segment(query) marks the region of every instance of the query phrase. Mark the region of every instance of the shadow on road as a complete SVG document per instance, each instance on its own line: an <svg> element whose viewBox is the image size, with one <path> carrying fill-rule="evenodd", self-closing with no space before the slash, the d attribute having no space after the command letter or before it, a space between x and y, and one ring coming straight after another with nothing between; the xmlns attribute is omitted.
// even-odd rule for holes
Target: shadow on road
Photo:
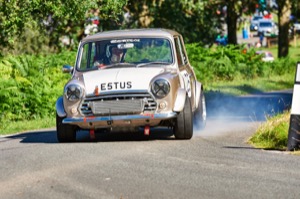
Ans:
<svg viewBox="0 0 300 199"><path fill-rule="evenodd" d="M142 128L139 132L131 133L117 133L119 132L113 133L102 133L96 134L96 139L95 141L107 142L123 141L121 142L128 141L145 141L164 140L173 140L176 138L173 136L173 132L172 129L164 128L151 128L149 136L145 135L144 136L143 130Z"/></svg>
<svg viewBox="0 0 300 199"><path fill-rule="evenodd" d="M262 148L247 147L239 146L223 146L222 148L227 149L231 149L246 150L262 150Z"/></svg>
<svg viewBox="0 0 300 199"><path fill-rule="evenodd" d="M24 143L57 143L56 132L56 130L41 130L39 131L35 131L18 134L10 136L7 136L6 139L15 139L22 140L19 142Z"/></svg>
<svg viewBox="0 0 300 199"><path fill-rule="evenodd" d="M149 136L144 135L142 130L138 132L132 133L105 133L96 133L96 138L90 140L89 131L78 131L76 137L76 143L81 143L94 141L95 142L116 142L120 141L124 142L129 141L140 141L163 140L170 140L175 139L173 133L171 129L163 128L153 128ZM18 139L22 143L47 143L49 144L58 143L56 133L56 129L52 130L45 130L29 132L24 133L10 136L6 137L4 141L10 139Z"/></svg>

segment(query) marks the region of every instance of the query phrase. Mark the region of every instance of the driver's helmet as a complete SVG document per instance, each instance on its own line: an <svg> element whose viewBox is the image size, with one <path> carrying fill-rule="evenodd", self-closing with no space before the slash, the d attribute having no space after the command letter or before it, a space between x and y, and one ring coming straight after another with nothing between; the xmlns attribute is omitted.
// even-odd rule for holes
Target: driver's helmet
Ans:
<svg viewBox="0 0 300 199"><path fill-rule="evenodd" d="M116 45L112 46L109 46L107 49L106 54L110 63L119 63L124 61L125 53L126 52L125 49L121 49Z"/></svg>

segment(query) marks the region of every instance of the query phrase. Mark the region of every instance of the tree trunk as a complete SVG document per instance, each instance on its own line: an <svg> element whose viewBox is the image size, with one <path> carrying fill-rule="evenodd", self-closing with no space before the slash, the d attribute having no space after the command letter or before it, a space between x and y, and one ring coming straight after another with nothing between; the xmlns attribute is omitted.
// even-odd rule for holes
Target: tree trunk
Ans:
<svg viewBox="0 0 300 199"><path fill-rule="evenodd" d="M228 44L231 44L236 45L237 43L237 22L238 16L236 12L235 13L234 3L236 2L232 1L228 1L227 4L227 28L228 40Z"/></svg>
<svg viewBox="0 0 300 199"><path fill-rule="evenodd" d="M279 26L278 45L278 57L285 57L288 55L289 51L289 20L291 12L291 4L290 0L278 0L278 22Z"/></svg>
<svg viewBox="0 0 300 199"><path fill-rule="evenodd" d="M139 23L142 28L148 28L151 22L150 13L149 8L145 2L142 7L143 9L143 10L140 14L139 19Z"/></svg>

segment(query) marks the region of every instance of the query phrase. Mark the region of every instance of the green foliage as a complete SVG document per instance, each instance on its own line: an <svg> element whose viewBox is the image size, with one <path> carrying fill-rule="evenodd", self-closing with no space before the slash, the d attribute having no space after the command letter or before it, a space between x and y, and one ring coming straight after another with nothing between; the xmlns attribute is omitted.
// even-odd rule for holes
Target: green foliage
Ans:
<svg viewBox="0 0 300 199"><path fill-rule="evenodd" d="M252 48L249 49L242 45L232 46L234 45L229 45L225 47L221 46L217 46L216 48L204 48L199 45L194 43L195 44L187 44L186 46L190 61L195 70L196 75L198 79L202 81L204 84L209 82L216 81L231 81L237 78L250 79L261 77L267 77L273 74L276 75L282 75L294 71L295 65L295 60L287 58L281 59L277 59L273 62L266 62L262 61L261 56L255 54L256 49Z"/></svg>
<svg viewBox="0 0 300 199"><path fill-rule="evenodd" d="M186 0L142 0L138 1L130 0L91 0L87 1L73 0L66 1L62 0L0 0L0 56L13 47L16 51L11 52L35 53L41 50L47 51L47 47L58 52L63 46L61 42L62 37L68 38L70 42L67 45L69 49L75 49L78 43L84 35L84 27L88 18L93 16L93 11L97 10L97 15L100 19L99 30L107 30L125 28L145 28L156 27L174 29L182 34L186 42L200 42L204 44L212 45L217 34L224 31L223 24L227 22L229 43L236 44L237 23L243 24L245 20L239 20L244 15L253 15L258 0L247 0L241 1L229 0L204 0L200 1ZM298 7L298 1L294 0L287 1L282 0L277 2L280 8L289 8L290 3L294 9ZM284 53L279 54L285 56L288 51L288 41L284 40L285 49L279 44L279 49L284 49ZM279 37L287 35L279 31L281 35ZM227 13L223 10L226 5ZM287 33L288 27L283 30ZM123 16L126 11L126 13L128 17ZM20 49L18 42L22 45ZM289 18L288 17L282 17L282 19ZM288 13L286 12L277 12L280 13Z"/></svg>
<svg viewBox="0 0 300 199"><path fill-rule="evenodd" d="M70 76L62 73L61 70L63 64L68 64L72 65L75 57L75 52L64 52L64 53L48 55L47 57L41 56L31 56L27 55L17 56L10 56L3 58L0 62L1 71L0 76L0 113L1 123L8 121L28 120L37 118L54 117L55 113L55 102L62 91L64 85Z"/></svg>
<svg viewBox="0 0 300 199"><path fill-rule="evenodd" d="M47 54L51 52L54 52L54 48L52 48L48 46L49 42L49 37L42 31L40 29L38 25L35 21L31 21L31 22L26 23L24 29L21 34L17 37L16 36L15 41L13 47L14 48L5 48L4 51L8 54L20 55L23 54ZM57 44L57 46L62 46L62 44Z"/></svg>
<svg viewBox="0 0 300 199"><path fill-rule="evenodd" d="M99 9L101 19L118 20L118 16L122 11L123 6L126 4L126 0L120 0L116 2L115 0L91 0L87 1L75 0L12 0L8 1L0 1L0 47L14 47L18 37L23 34L25 27L29 24L35 24L37 29L42 37L47 37L48 41L47 45L54 47L59 47L59 40L62 36L66 36L77 41L83 36L83 32L85 21L88 16L90 10L95 9ZM39 40L39 35L35 38Z"/></svg>
<svg viewBox="0 0 300 199"><path fill-rule="evenodd" d="M164 0L166 1L158 0L153 1L143 0L137 1L129 0L126 6L126 10L130 13L130 19L122 25L126 28L164 28L173 29L181 33L186 42L192 43L202 41L203 44L212 45L217 34L221 31L221 25L219 17L215 13L216 8L210 5L208 0L201 1L181 0Z"/></svg>
<svg viewBox="0 0 300 199"><path fill-rule="evenodd" d="M279 75L284 74L288 72L294 72L295 70L295 68L296 64L294 60L289 57L283 57L285 58L277 59L277 61L270 65L271 68L274 73Z"/></svg>
<svg viewBox="0 0 300 199"><path fill-rule="evenodd" d="M0 134L2 135L6 135L16 133L26 132L27 131L45 128L50 128L55 126L55 117L49 117L45 118L41 118L33 120L14 121L12 121L5 123L5 125L0 126Z"/></svg>

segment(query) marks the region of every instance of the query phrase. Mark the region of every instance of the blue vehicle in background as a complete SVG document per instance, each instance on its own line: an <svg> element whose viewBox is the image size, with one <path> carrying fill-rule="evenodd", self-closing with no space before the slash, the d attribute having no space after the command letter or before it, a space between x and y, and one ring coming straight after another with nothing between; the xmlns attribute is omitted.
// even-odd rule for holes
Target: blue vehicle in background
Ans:
<svg viewBox="0 0 300 199"><path fill-rule="evenodd" d="M223 33L220 35L218 35L215 41L216 44L219 45L226 46L228 44L228 40L227 35L224 35Z"/></svg>

